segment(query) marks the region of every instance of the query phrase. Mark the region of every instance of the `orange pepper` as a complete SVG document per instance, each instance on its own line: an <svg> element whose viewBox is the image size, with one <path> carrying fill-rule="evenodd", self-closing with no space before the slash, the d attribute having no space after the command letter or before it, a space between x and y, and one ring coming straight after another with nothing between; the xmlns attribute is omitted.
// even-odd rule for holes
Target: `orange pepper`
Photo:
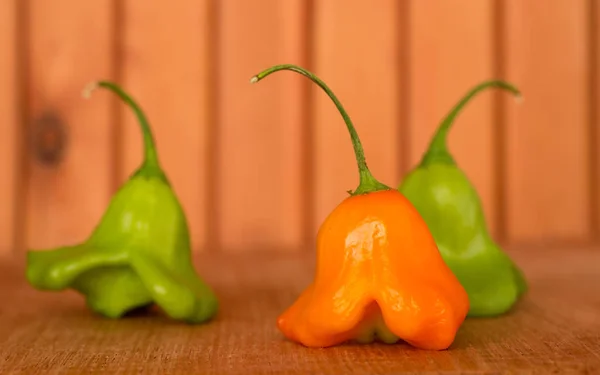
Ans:
<svg viewBox="0 0 600 375"><path fill-rule="evenodd" d="M349 341L368 343L377 339L390 344L402 340L418 348L436 350L447 349L452 343L469 309L467 293L442 259L433 237L423 219L412 204L400 192L381 183L373 177L366 163L362 146L351 120L334 94L318 77L302 68L288 64L274 66L253 77L250 82L256 82L277 71L290 70L306 76L323 89L332 100L344 119L351 136L360 176L359 186L328 215L318 232L316 274L313 282L279 318L277 324L281 332L289 339L309 347L329 347Z"/></svg>

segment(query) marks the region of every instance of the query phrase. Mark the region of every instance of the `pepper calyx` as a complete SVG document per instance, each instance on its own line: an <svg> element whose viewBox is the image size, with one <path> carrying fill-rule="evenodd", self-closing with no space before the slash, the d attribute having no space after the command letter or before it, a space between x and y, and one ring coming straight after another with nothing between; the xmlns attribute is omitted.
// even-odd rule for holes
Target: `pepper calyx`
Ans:
<svg viewBox="0 0 600 375"><path fill-rule="evenodd" d="M164 183L170 186L170 183L165 174L163 170L159 167L147 164L143 164L132 174L130 178L143 178L150 179L155 178L160 180Z"/></svg>
<svg viewBox="0 0 600 375"><path fill-rule="evenodd" d="M360 170L360 183L356 190L350 193L351 197L352 196L370 193L379 191L390 190L390 187L376 180L368 170Z"/></svg>
<svg viewBox="0 0 600 375"><path fill-rule="evenodd" d="M441 152L435 150L432 152L427 152L423 157L418 167L426 167L433 164L455 166L456 162L453 156L446 150Z"/></svg>

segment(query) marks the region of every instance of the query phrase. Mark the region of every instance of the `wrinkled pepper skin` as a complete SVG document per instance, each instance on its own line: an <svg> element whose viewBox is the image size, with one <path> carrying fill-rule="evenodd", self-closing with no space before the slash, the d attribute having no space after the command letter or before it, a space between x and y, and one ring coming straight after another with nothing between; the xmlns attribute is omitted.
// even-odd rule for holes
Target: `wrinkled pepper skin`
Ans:
<svg viewBox="0 0 600 375"><path fill-rule="evenodd" d="M466 103L479 92L490 87L497 87L509 91L518 96L519 92L515 87L501 81L489 81L476 86L456 105L440 126L420 164L407 174L399 186L399 190L409 199L423 217L435 239L441 255L468 293L470 302L469 317L497 316L506 313L527 290L527 283L523 274L507 255L499 247L489 233L479 195L464 172L460 169L447 149L446 138L453 120Z"/></svg>
<svg viewBox="0 0 600 375"><path fill-rule="evenodd" d="M199 278L192 264L188 226L183 209L157 159L153 138L146 120L138 106L117 86L109 82L99 82L87 91L88 96L95 87L101 87L111 90L124 100L136 112L143 131L145 144L145 159L143 164L113 196L105 213L87 240L80 244L45 250L29 250L27 256L26 277L30 284L40 290L60 290L71 288L83 294L90 309L106 317L117 318L131 310L156 303L171 318L192 323L200 323L211 319L217 312L218 302L215 294L207 284Z"/></svg>
<svg viewBox="0 0 600 375"><path fill-rule="evenodd" d="M303 69L293 65L277 65L252 78L253 83L276 71L289 70L302 74L318 84L332 99L345 120L352 139L360 174L360 185L329 214L319 229L317 239L317 267L313 282L286 311L282 313L277 322L278 328L289 339L308 347L328 347L348 342L369 343L377 340L390 344L402 340L420 349L445 350L452 344L469 308L468 295L441 257L433 237L417 210L401 193L377 181L367 168L363 150L351 120L329 88L317 77Z"/></svg>

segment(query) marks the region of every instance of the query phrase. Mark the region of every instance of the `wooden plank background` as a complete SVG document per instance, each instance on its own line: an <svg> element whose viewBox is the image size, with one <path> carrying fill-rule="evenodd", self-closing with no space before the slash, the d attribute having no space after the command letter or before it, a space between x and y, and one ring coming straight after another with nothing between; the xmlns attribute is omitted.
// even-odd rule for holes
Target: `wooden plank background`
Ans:
<svg viewBox="0 0 600 375"><path fill-rule="evenodd" d="M141 103L153 124L161 159L188 214L194 248L198 251L293 251L311 246L321 221L358 181L351 145L341 117L322 91L302 77L286 71L253 86L247 80L261 69L280 63L295 63L311 69L331 86L352 117L361 136L372 172L388 185L397 186L404 173L418 162L438 122L469 88L488 78L506 78L522 89L525 100L518 106L508 94L491 90L477 97L458 118L450 137L450 148L480 193L492 234L503 244L586 244L597 242L600 230L598 98L599 6L592 0L551 0L541 3L512 0L382 0L366 6L359 0L299 1L186 0L175 3L96 0L84 2L73 0L7 0L0 3L0 167L4 181L0 188L0 255L82 241L90 232L116 189L141 161L141 138L133 115L108 92L97 92L90 101L81 99L81 89L95 79L115 79Z"/></svg>

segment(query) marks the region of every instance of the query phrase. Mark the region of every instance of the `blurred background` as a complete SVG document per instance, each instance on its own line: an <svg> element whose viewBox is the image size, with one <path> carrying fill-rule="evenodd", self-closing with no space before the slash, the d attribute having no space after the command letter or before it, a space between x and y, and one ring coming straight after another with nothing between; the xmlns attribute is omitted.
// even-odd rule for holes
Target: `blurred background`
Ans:
<svg viewBox="0 0 600 375"><path fill-rule="evenodd" d="M109 79L118 82L144 107L154 129L160 158L188 216L195 251L312 251L316 232L323 219L359 182L350 140L342 119L327 96L305 78L291 72L281 72L253 86L250 77L273 64L294 63L314 71L333 89L352 117L363 142L372 173L385 184L397 187L403 175L418 162L438 124L453 105L474 85L491 78L505 78L521 88L525 101L518 105L508 93L490 89L473 100L459 116L450 135L450 149L480 193L491 232L505 246L589 245L598 242L600 206L599 193L598 62L600 5L594 0L377 0L180 0L176 1L92 0L1 0L0 5L0 167L0 255L19 254L29 247L42 248L83 241L103 214L111 196L142 161L141 136L132 112L104 90L85 101L80 92L92 80Z"/></svg>

